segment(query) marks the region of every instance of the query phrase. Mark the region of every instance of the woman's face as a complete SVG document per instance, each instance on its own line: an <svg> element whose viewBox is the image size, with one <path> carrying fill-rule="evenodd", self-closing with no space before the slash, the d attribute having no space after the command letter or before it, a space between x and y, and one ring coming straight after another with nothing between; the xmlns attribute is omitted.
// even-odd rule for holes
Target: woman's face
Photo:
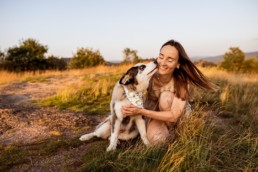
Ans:
<svg viewBox="0 0 258 172"><path fill-rule="evenodd" d="M179 67L179 62L178 64L179 58L179 54L177 50L174 46L169 45L165 45L161 50L159 56L157 60L158 66L158 71L160 75L172 75L172 74L175 69L175 68Z"/></svg>

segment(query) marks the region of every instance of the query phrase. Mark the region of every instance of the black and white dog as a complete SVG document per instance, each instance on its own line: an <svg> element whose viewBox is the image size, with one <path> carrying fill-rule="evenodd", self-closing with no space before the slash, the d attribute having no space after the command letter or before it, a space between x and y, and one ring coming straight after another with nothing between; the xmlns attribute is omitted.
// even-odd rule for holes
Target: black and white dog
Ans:
<svg viewBox="0 0 258 172"><path fill-rule="evenodd" d="M144 119L140 116L124 117L121 110L122 106L126 106L132 104L140 108L143 108L143 92L148 88L149 82L152 76L157 70L157 65L156 61L145 64L137 64L128 70L116 84L113 90L112 97L110 105L111 115L107 117L104 121L97 126L94 132L81 136L80 139L81 141L85 141L95 137L106 139L110 136L110 144L106 151L115 150L117 145L118 139L123 140L127 140L135 138L139 133L145 145L149 144L146 134L146 127Z"/></svg>

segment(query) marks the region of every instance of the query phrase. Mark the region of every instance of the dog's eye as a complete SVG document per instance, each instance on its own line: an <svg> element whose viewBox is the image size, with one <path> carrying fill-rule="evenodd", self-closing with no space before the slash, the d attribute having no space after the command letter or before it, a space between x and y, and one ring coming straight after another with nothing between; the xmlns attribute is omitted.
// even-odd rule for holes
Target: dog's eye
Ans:
<svg viewBox="0 0 258 172"><path fill-rule="evenodd" d="M146 67L145 65L141 65L140 67L139 65L139 70L143 71Z"/></svg>

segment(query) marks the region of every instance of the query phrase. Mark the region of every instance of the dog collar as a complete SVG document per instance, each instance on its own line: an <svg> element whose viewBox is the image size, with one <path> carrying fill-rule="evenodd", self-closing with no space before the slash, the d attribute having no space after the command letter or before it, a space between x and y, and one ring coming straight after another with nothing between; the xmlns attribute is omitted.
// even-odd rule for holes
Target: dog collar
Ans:
<svg viewBox="0 0 258 172"><path fill-rule="evenodd" d="M126 94L126 96L131 103L135 106L139 108L143 108L143 96L142 92L137 92L133 91L133 92L130 91L125 87L124 86L124 90Z"/></svg>

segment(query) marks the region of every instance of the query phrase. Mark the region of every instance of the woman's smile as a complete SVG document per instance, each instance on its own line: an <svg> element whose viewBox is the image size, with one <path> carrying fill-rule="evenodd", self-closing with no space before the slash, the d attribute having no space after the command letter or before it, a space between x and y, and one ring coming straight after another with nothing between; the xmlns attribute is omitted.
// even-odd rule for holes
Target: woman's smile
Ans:
<svg viewBox="0 0 258 172"><path fill-rule="evenodd" d="M175 69L179 64L178 62L179 56L177 49L175 47L168 45L162 48L159 55L159 58L157 59L158 65L159 70L158 70L160 75L168 75L172 76L173 72Z"/></svg>

